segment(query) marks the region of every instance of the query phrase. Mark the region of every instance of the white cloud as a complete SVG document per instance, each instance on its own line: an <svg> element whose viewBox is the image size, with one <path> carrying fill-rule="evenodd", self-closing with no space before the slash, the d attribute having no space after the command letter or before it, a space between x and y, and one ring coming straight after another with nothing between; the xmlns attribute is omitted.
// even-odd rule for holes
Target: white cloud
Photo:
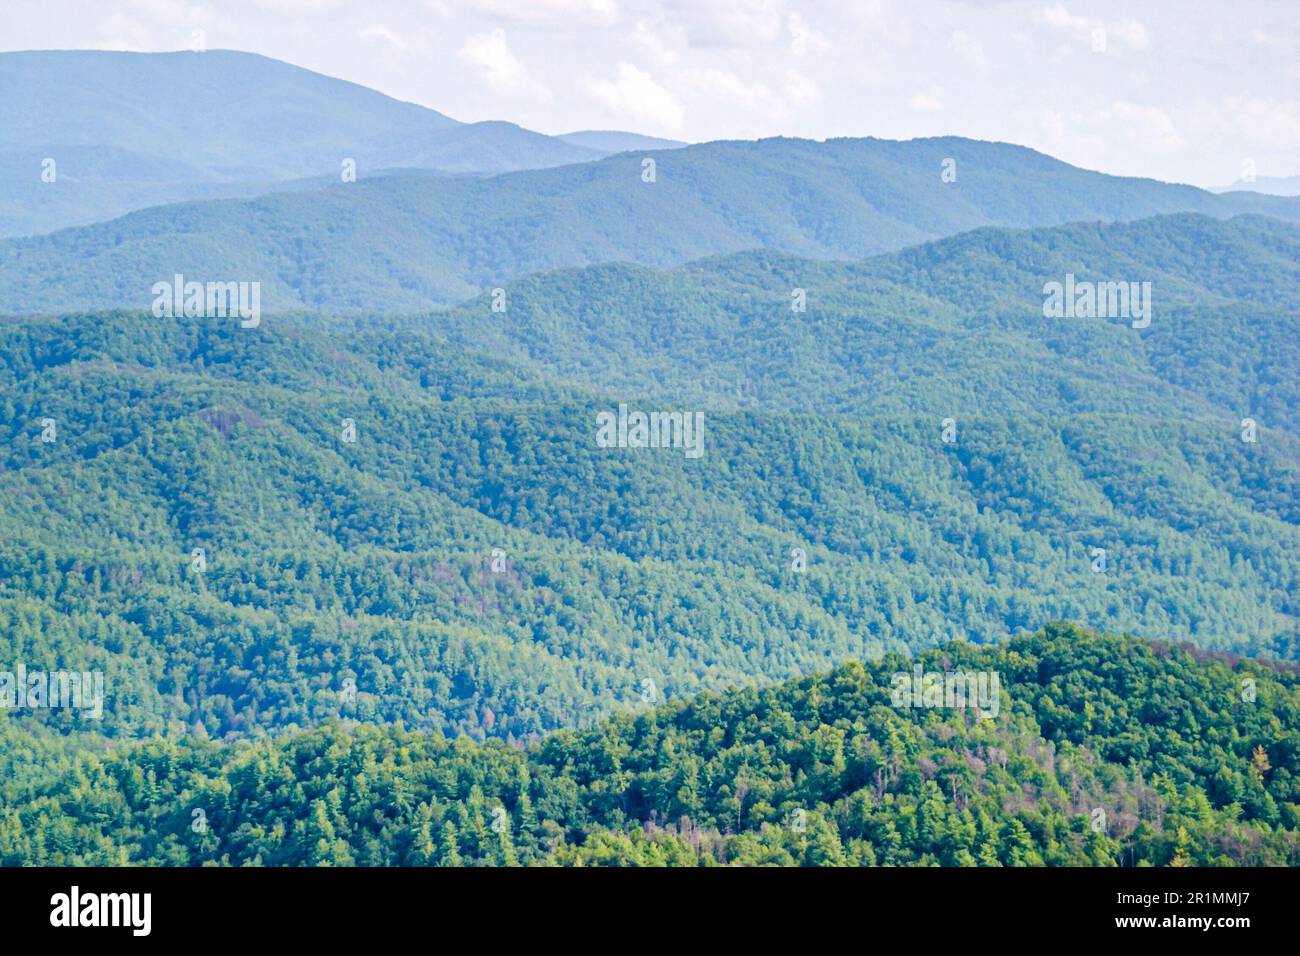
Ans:
<svg viewBox="0 0 1300 956"><path fill-rule="evenodd" d="M1105 26L1108 30L1116 35L1134 50L1145 50L1150 42L1147 29L1141 22L1134 19L1125 19Z"/></svg>
<svg viewBox="0 0 1300 956"><path fill-rule="evenodd" d="M1073 34L1080 42L1093 43L1094 31L1101 31L1109 49L1109 38L1113 36L1131 49L1137 51L1145 50L1149 43L1148 30L1142 22L1132 18L1110 21L1099 18L1087 18L1074 15L1062 4L1058 3L1036 10L1033 18L1055 31Z"/></svg>
<svg viewBox="0 0 1300 956"><path fill-rule="evenodd" d="M1189 140L1172 117L1159 107L1119 99L1100 109L1072 111L1046 111L1041 118L1041 128L1045 139L1038 147L1083 168L1102 169L1127 175L1150 175L1152 158L1176 156L1186 149Z"/></svg>
<svg viewBox="0 0 1300 956"><path fill-rule="evenodd" d="M1250 34L1251 40L1257 45L1265 47L1284 48L1291 46L1291 39L1284 34L1272 33L1256 27Z"/></svg>
<svg viewBox="0 0 1300 956"><path fill-rule="evenodd" d="M1136 146L1152 152L1171 152L1181 149L1185 144L1185 139L1170 116L1158 107L1137 104L1124 100L1117 100L1112 107L1112 114L1128 141Z"/></svg>
<svg viewBox="0 0 1300 956"><path fill-rule="evenodd" d="M855 34L873 41L883 39L898 47L907 48L911 46L912 32L907 14L898 12L903 9L883 0L856 0L845 8L844 15L852 20L847 26Z"/></svg>
<svg viewBox="0 0 1300 956"><path fill-rule="evenodd" d="M681 24L689 42L696 47L725 47L750 49L769 44L781 36L784 20L782 13L783 3L778 0L664 0L663 5L670 18Z"/></svg>
<svg viewBox="0 0 1300 956"><path fill-rule="evenodd" d="M645 19L637 20L635 25L634 38L643 48L661 64L666 65L672 65L678 62L680 58L680 54L677 48L666 41L654 24Z"/></svg>
<svg viewBox="0 0 1300 956"><path fill-rule="evenodd" d="M536 22L554 19L565 20L581 19L609 22L617 18L618 6L615 0L430 0L430 5L439 12L447 11L453 13L458 10L494 19L521 22Z"/></svg>
<svg viewBox="0 0 1300 956"><path fill-rule="evenodd" d="M790 46L791 52L797 56L803 56L811 50L822 50L828 47L829 43L823 35L811 28L800 13L792 12L787 16L786 25L791 39Z"/></svg>
<svg viewBox="0 0 1300 956"><path fill-rule="evenodd" d="M801 107L809 105L820 100L822 96L822 90L816 82L798 71L789 68L786 72L786 81L783 88L784 97L792 107Z"/></svg>
<svg viewBox="0 0 1300 956"><path fill-rule="evenodd" d="M908 104L912 109L920 111L935 111L943 109L942 97L943 91L940 87L931 86L925 90L916 92L909 100Z"/></svg>
<svg viewBox="0 0 1300 956"><path fill-rule="evenodd" d="M388 27L380 24L359 30L358 36L363 39L374 39L382 41L394 52L401 53L406 51L407 45L405 40Z"/></svg>
<svg viewBox="0 0 1300 956"><path fill-rule="evenodd" d="M821 89L815 81L799 71L787 68L778 89L760 80L746 81L733 72L717 68L685 70L680 75L681 80L711 102L733 104L750 113L767 118L788 116L793 109L809 105L821 99Z"/></svg>
<svg viewBox="0 0 1300 956"><path fill-rule="evenodd" d="M186 0L136 0L131 6L134 14L147 17L160 22L176 26L189 25L208 21L212 18L204 5L186 2Z"/></svg>
<svg viewBox="0 0 1300 956"><path fill-rule="evenodd" d="M1081 33L1091 30L1092 22L1085 18L1073 16L1061 3L1039 9L1035 15L1037 19L1049 26L1059 30Z"/></svg>
<svg viewBox="0 0 1300 956"><path fill-rule="evenodd" d="M253 6L271 13L279 14L298 15L321 13L338 8L345 0L245 0Z"/></svg>
<svg viewBox="0 0 1300 956"><path fill-rule="evenodd" d="M987 66L987 58L982 44L978 39L971 37L965 30L954 30L950 37L951 46L960 57L972 65L979 67Z"/></svg>
<svg viewBox="0 0 1300 956"><path fill-rule="evenodd" d="M747 82L733 72L714 67L684 71L682 79L700 92L715 98L727 100L751 112L771 114L782 111L785 107L779 97L762 81Z"/></svg>
<svg viewBox="0 0 1300 956"><path fill-rule="evenodd" d="M215 46L214 39L221 34L215 34L213 18L202 9L171 2L151 2L142 5L131 13L115 12L96 25L98 37L91 45L98 49L124 51L169 51L193 48L197 33L205 47Z"/></svg>
<svg viewBox="0 0 1300 956"><path fill-rule="evenodd" d="M1256 97L1224 97L1211 107L1198 109L1196 117L1200 124L1198 131L1208 136L1220 137L1237 144L1249 154L1259 151L1272 151L1300 154L1300 102L1272 100Z"/></svg>
<svg viewBox="0 0 1300 956"><path fill-rule="evenodd" d="M650 74L626 62L619 62L616 80L590 80L587 85L589 92L620 116L675 131L682 127L685 114L682 104L672 92L657 83Z"/></svg>
<svg viewBox="0 0 1300 956"><path fill-rule="evenodd" d="M468 36L460 50L461 58L479 68L490 87L498 93L507 94L527 93L544 98L549 97L549 90L532 78L525 64L510 51L505 31L499 27L489 33Z"/></svg>
<svg viewBox="0 0 1300 956"><path fill-rule="evenodd" d="M103 20L93 21L98 36L88 43L42 44L47 47L65 46L71 48L88 45L104 50L162 51L189 49L194 47L197 33L204 47L210 48L227 45L217 41L231 37L229 20L215 13L207 6L180 0L137 0L133 4L109 13ZM48 10L49 0L30 5L32 10ZM52 14L43 13L48 20Z"/></svg>

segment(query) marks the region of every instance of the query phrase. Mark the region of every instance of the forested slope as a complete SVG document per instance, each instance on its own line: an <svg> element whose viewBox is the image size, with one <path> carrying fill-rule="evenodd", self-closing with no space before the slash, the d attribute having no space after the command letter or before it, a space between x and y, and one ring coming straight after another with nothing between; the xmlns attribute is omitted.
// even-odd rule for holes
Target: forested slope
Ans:
<svg viewBox="0 0 1300 956"><path fill-rule="evenodd" d="M219 200L152 207L109 222L34 237L0 241L0 314L150 306L152 285L180 273L195 281L260 281L264 308L397 312L449 305L527 274L566 267L625 261L663 268L707 256L760 248L816 258L855 259L986 226L1033 227L1080 221L1127 221L1183 211L1222 218L1251 212L1300 223L1300 199L1241 193L1218 196L1192 187L1096 174L1014 145L946 137L898 142L878 139L722 141L482 178L388 176L242 200ZM956 161L957 180L943 180L944 161ZM651 182L644 162L656 163Z"/></svg>
<svg viewBox="0 0 1300 956"><path fill-rule="evenodd" d="M813 292L808 313L748 322L746 304L777 298L788 277L749 257L668 275L663 309L646 289L617 312L622 271L563 274L545 280L586 290L543 311L549 297L514 289L507 315L468 311L414 320L278 317L250 330L231 320L161 320L132 312L16 321L1 327L0 638L4 659L105 670L110 700L100 732L130 736L181 726L212 735L242 734L349 717L516 740L590 720L639 699L646 680L668 698L828 669L841 661L964 638L983 644L1058 619L1242 653L1297 657L1300 456L1282 398L1294 392L1294 315L1277 249L1294 238L1266 222L1158 224L1171 242L1181 227L1225 229L1261 286L1233 290L1210 269L1185 274L1204 311L1159 313L1144 334L1107 320L1047 321L1023 304L924 297L900 276ZM645 409L700 410L705 420L705 452L597 447L596 416L624 401ZM756 393L703 373L688 385L672 368L693 348L672 334L690 327L723 372L760 360L780 389ZM690 312L673 283L731 268L731 291ZM943 259L969 282L1003 261ZM1209 389L1196 371L1197 350L1225 366ZM547 315L558 319L550 344L524 349ZM582 331L620 366L582 359ZM1241 417L1259 415L1258 442L1242 442ZM1160 324L1176 322L1188 332L1157 348ZM55 711L35 718L67 731L79 718ZM898 268L893 259L847 267L862 275ZM1035 238L1062 248L1079 229ZM880 349L891 328L909 347ZM58 438L41 440L47 418Z"/></svg>
<svg viewBox="0 0 1300 956"><path fill-rule="evenodd" d="M186 737L69 759L55 783L28 791L9 785L0 812L0 863L103 864L524 865L1298 865L1300 859L1300 682L1293 668L1196 654L1188 649L1054 625L991 648L955 643L912 660L892 655L875 664L848 663L825 675L626 713L587 731L560 731L527 749L387 728L344 725L228 747ZM927 671L996 673L1000 691L997 717L982 719L966 708L901 708L892 696L895 674Z"/></svg>
<svg viewBox="0 0 1300 956"><path fill-rule="evenodd" d="M1166 420L1255 416L1261 425L1300 434L1300 227L1249 215L1225 221L1189 214L1110 224L1082 223L1032 230L982 229L854 263L816 261L765 251L701 260L669 271L615 263L532 276L504 286L505 314L494 314L490 294L429 318L430 327L460 344L538 368L549 375L626 391L689 400L729 398L736 407L847 414L1013 414L1028 420L1083 410ZM1135 329L1132 318L1044 318L1044 286L1069 274L1081 282L1150 282L1151 322ZM803 311L794 311L795 291L802 292Z"/></svg>

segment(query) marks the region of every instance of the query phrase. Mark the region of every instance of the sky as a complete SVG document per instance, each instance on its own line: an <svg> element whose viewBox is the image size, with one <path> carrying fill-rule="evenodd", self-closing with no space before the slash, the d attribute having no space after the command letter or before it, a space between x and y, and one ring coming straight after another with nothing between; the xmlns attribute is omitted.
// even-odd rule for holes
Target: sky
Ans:
<svg viewBox="0 0 1300 956"><path fill-rule="evenodd" d="M730 138L872 136L898 139L949 134L1024 144L1085 168L1215 187L1235 182L1250 164L1259 176L1300 175L1300 4L1295 0L1241 0L976 2L972 0L210 0L0 0L0 50L74 48L161 51L203 46L256 52L361 84L467 121L503 119L552 135L579 129L622 129L692 141Z"/></svg>

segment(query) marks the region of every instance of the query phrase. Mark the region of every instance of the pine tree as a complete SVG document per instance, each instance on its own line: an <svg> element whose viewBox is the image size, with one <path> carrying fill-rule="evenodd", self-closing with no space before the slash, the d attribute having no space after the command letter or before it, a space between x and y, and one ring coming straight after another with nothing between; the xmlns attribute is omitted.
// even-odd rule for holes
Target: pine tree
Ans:
<svg viewBox="0 0 1300 956"><path fill-rule="evenodd" d="M462 865L462 860L459 852L457 830L453 823L449 820L443 824L441 840L437 852L437 865L441 867L458 867Z"/></svg>

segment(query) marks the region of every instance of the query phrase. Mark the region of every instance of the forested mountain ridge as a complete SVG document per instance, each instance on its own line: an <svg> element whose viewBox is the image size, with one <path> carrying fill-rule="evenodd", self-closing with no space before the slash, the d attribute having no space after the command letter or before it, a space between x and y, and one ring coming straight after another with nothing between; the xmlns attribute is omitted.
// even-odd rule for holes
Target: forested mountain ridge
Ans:
<svg viewBox="0 0 1300 956"><path fill-rule="evenodd" d="M1252 212L1300 222L1300 199L1241 193L1219 196L1192 187L1089 173L1021 146L948 137L897 142L877 139L722 141L642 154L625 153L588 163L478 178L388 176L248 199L185 203L142 210L110 222L0 243L0 313L150 307L152 285L180 273L199 281L259 281L264 310L414 311L452 304L527 274L566 267L621 261L664 267L711 255L763 248L814 258L855 259L984 226L1033 227L1085 220L1126 221L1179 211L1223 217ZM942 179L946 159L956 161L956 181Z"/></svg>
<svg viewBox="0 0 1300 956"><path fill-rule="evenodd" d="M1300 865L1300 679L1292 667L1195 653L1188 648L1103 635L1055 624L986 649L958 642L913 658L891 655L875 663L846 663L829 674L624 713L588 730L558 732L527 748L350 724L226 747L189 737L66 757L55 780L31 788L9 783L0 790L0 864L121 865L759 865ZM895 687L918 668L934 674L997 676L997 715L984 718L965 706L905 706ZM11 740L16 730L0 716L0 734Z"/></svg>
<svg viewBox="0 0 1300 956"><path fill-rule="evenodd" d="M1065 225L1032 230L982 229L853 263L815 261L767 251L702 260L666 271L614 263L528 277L505 285L506 314L494 315L489 294L427 319L430 328L469 348L527 364L551 376L617 390L704 401L729 396L736 407L851 414L1013 414L1039 419L1048 410L1108 412L1166 419L1246 415L1300 437L1300 351L1300 227L1261 217L1241 216L1227 221L1183 213L1130 223ZM1045 319L1043 286L1071 274L1081 281L1151 282L1150 325L1138 330L1128 318ZM802 311L794 310L794 292L802 295Z"/></svg>
<svg viewBox="0 0 1300 956"><path fill-rule="evenodd" d="M613 266L535 278L508 289L504 316L480 304L425 318L276 317L251 330L232 320L162 319L131 312L0 323L0 652L33 665L92 664L107 673L110 700L98 732L128 738L181 726L216 736L251 734L350 716L445 732L521 739L584 722L638 700L645 680L667 697L785 678L960 636L982 644L1059 619L1250 654L1297 658L1300 470L1296 437L1275 396L1296 388L1289 228L1267 221L1175 218L1144 224L959 238L911 257L823 267L804 314L790 313L788 283L817 264L746 255L662 274ZM1220 272L1171 255L1159 286L1205 307L1159 305L1148 330L1106 320L1045 320L1007 281L1040 283L1059 262L1024 263L1021 253L1047 247L1093 275L1130 267L1091 250L1183 243L1189 230L1226 251ZM706 452L597 447L596 416L622 403L703 413ZM676 366L693 352L745 373L739 382L701 373L688 391ZM1260 398L1257 442L1243 442L1241 401ZM948 270L930 297L908 277L919 267ZM1202 387L1198 355L1221 357L1215 388ZM77 718L56 712L28 719L71 732ZM1156 349L1163 324L1192 333ZM1235 287L1234 268L1260 288ZM961 298L987 284L990 298Z"/></svg>
<svg viewBox="0 0 1300 956"><path fill-rule="evenodd" d="M960 885L866 896L893 923L984 925L1043 939L1146 927L1263 929L1289 920L1270 884L1300 864L1300 176L1285 147L1300 143L1287 27L1277 16L1125 15L1079 3L1033 10L871 9L832 4L454 0L378 5L336 0L244 0L230 5L140 0L111 12L79 0L46 0L0 18L0 873L6 938L49 927L178 939L218 911L233 936L343 939L337 920L295 919L335 893L364 915L344 929L420 922L431 900L459 907L473 869L830 867ZM607 908L618 935L641 900L625 893L608 908L579 900L580 926ZM491 920L523 899L475 890ZM701 924L723 931L720 906L703 903ZM938 868L997 868L976 881Z"/></svg>

